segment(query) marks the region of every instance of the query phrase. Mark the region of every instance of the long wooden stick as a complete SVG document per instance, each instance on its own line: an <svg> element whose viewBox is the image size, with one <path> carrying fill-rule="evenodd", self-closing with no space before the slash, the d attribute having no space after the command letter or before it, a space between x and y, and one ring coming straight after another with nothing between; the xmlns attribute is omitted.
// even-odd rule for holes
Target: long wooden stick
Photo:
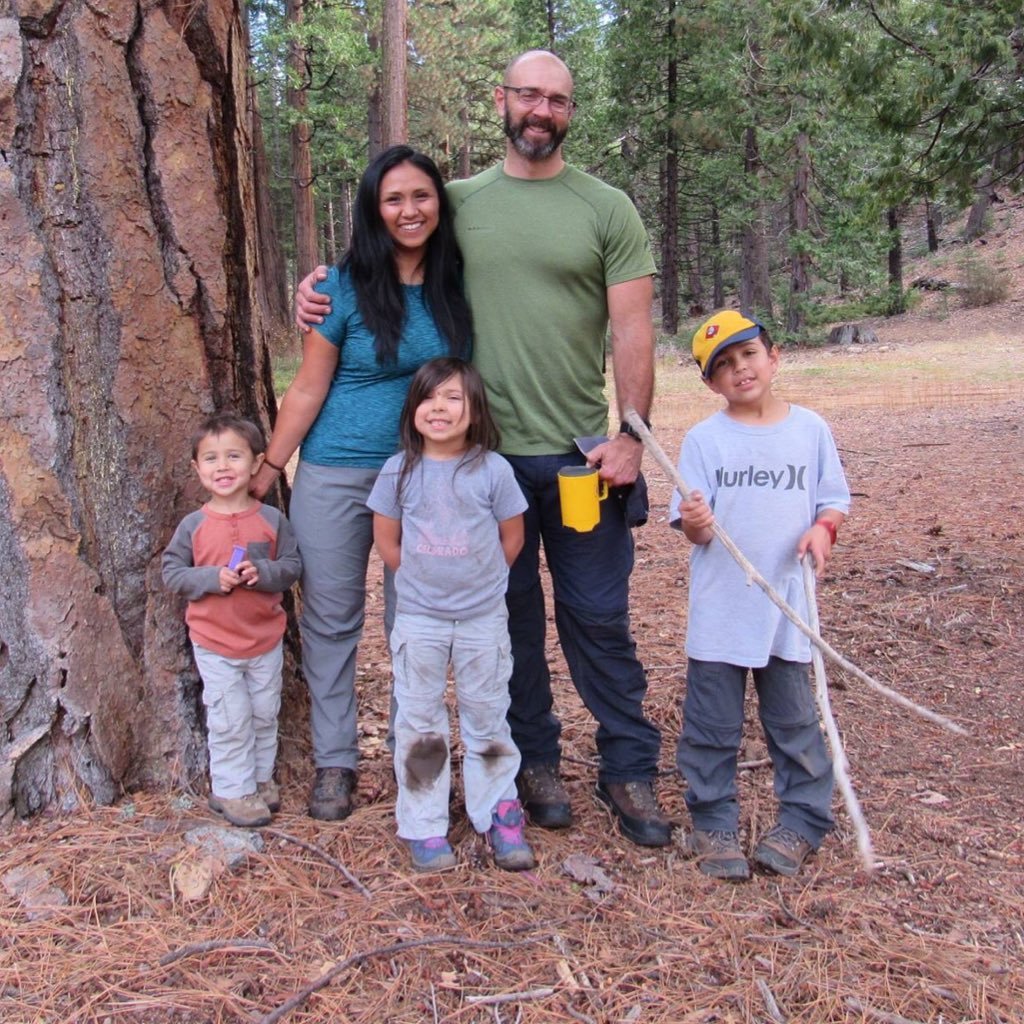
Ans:
<svg viewBox="0 0 1024 1024"><path fill-rule="evenodd" d="M815 674L815 696L833 755L833 769L835 777L854 827L863 865L869 873L875 871L876 863L869 830L849 776L849 765L830 703L824 661L820 649L815 646L812 650L812 662ZM807 553L802 560L804 585L808 609L808 622L813 631L820 636L820 627L816 597L816 583L812 557Z"/></svg>
<svg viewBox="0 0 1024 1024"><path fill-rule="evenodd" d="M843 656L821 637L814 632L750 562L718 523L714 521L712 528L713 535L722 543L744 571L749 582L755 582L792 623L811 640L812 644L839 666L894 702L951 732L961 735L967 735L966 729L942 715L918 704L874 679ZM635 409L628 408L623 415L640 437L645 447L684 497L688 498L690 489L674 465L668 458Z"/></svg>

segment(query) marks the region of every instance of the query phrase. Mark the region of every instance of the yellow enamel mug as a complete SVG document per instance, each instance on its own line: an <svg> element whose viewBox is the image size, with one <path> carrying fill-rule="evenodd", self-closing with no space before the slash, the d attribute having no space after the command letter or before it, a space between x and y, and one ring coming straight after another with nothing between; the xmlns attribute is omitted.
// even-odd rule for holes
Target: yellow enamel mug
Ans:
<svg viewBox="0 0 1024 1024"><path fill-rule="evenodd" d="M590 532L600 520L600 504L608 495L607 483L600 479L597 468L589 466L566 466L558 471L558 481L562 521L564 526L580 532Z"/></svg>

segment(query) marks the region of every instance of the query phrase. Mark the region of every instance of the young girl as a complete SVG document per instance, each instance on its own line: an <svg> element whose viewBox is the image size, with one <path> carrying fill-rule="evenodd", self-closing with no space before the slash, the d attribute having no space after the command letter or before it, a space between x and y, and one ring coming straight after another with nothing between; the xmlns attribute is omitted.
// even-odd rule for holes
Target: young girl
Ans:
<svg viewBox="0 0 1024 1024"><path fill-rule="evenodd" d="M464 758L463 773L467 813L476 832L487 834L498 866L508 870L531 869L536 861L523 835L523 814L514 782L521 761L506 720L511 659L504 597L509 566L523 546L525 501L508 464L494 451L499 440L478 372L461 359L448 357L427 361L414 376L400 418L401 453L386 461L367 502L374 513L374 542L385 564L396 573L397 612L391 638L394 679L398 835L409 848L414 869L426 872L454 867L457 861L447 838L450 777L449 721L444 698L449 664L454 673Z"/></svg>

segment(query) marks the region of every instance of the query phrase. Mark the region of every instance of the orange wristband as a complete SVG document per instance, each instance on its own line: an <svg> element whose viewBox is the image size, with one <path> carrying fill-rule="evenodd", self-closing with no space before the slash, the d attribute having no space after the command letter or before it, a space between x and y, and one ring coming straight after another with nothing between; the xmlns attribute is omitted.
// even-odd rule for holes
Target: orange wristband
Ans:
<svg viewBox="0 0 1024 1024"><path fill-rule="evenodd" d="M820 518L815 521L814 525L823 527L828 533L830 537L831 544L835 546L837 539L837 527L833 522L826 519Z"/></svg>

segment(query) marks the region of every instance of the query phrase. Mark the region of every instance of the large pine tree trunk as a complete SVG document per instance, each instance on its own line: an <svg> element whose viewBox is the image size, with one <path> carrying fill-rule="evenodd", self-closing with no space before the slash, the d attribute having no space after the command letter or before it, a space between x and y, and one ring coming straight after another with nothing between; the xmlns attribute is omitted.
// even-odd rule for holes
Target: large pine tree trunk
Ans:
<svg viewBox="0 0 1024 1024"><path fill-rule="evenodd" d="M107 802L128 787L177 783L203 776L206 758L199 713L198 682L188 649L180 602L160 585L160 554L178 520L201 499L189 469L189 437L202 415L231 406L267 424L272 397L261 300L256 291L258 254L246 83L247 41L241 0L209 0L202 4L36 0L20 20L0 16L0 334L2 447L0 461L0 818L73 803L79 793Z"/></svg>
<svg viewBox="0 0 1024 1024"><path fill-rule="evenodd" d="M992 184L994 176L992 167L988 167L983 173L976 189L977 195L975 200L970 209L964 232L964 240L968 242L975 241L984 234L986 221L992 202L993 193Z"/></svg>
<svg viewBox="0 0 1024 1024"><path fill-rule="evenodd" d="M259 290L263 303L263 311L269 324L284 330L291 320L287 273L274 213L270 188L271 175L267 161L262 118L257 99L257 91L250 81L249 96L249 110L252 129L252 161L257 202L256 212L259 238L260 267Z"/></svg>

